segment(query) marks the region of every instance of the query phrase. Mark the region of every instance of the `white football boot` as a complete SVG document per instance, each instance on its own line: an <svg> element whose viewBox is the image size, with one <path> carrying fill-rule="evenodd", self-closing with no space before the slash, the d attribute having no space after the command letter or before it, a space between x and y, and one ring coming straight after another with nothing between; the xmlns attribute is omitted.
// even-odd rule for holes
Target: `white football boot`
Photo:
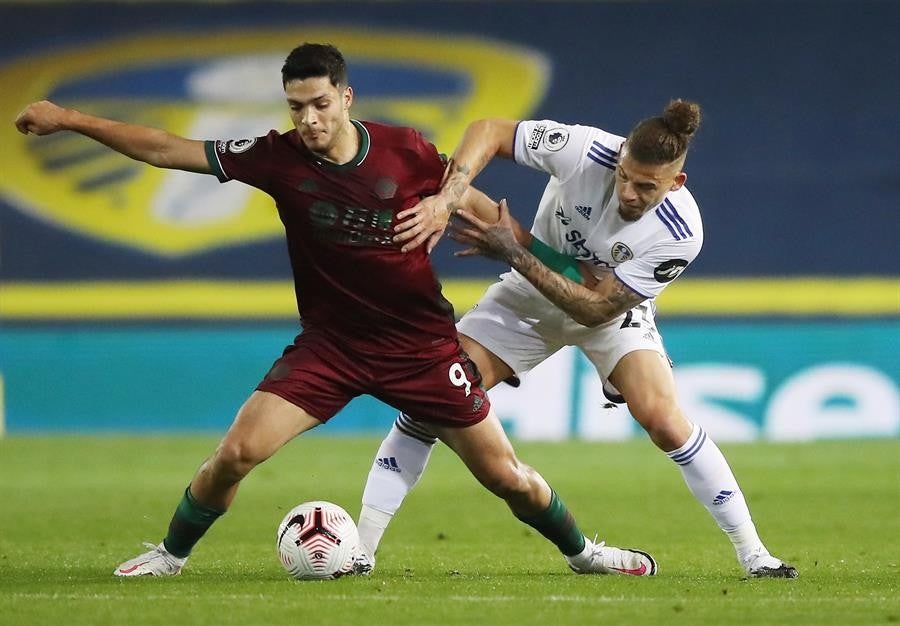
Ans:
<svg viewBox="0 0 900 626"><path fill-rule="evenodd" d="M151 550L119 565L114 572L115 576L123 577L146 576L173 576L179 574L188 557L180 558L169 553L162 542L158 545L150 543L144 543L145 547L151 548Z"/></svg>
<svg viewBox="0 0 900 626"><path fill-rule="evenodd" d="M652 576L657 574L657 564L651 555L643 551L606 546L604 542L597 543L586 539L586 545L584 551L578 555L567 556L566 560L570 568L577 574L615 574L639 576Z"/></svg>
<svg viewBox="0 0 900 626"><path fill-rule="evenodd" d="M750 554L743 558L741 563L747 573L748 577L755 578L799 578L799 572L792 566L769 554L765 547L760 547Z"/></svg>

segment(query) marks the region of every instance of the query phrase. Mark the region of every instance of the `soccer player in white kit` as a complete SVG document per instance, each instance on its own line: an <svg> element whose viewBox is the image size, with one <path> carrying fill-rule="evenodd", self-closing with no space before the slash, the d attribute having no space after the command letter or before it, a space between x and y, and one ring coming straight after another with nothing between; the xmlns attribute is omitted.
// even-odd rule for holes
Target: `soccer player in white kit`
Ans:
<svg viewBox="0 0 900 626"><path fill-rule="evenodd" d="M596 128L541 121L481 120L470 125L451 162L441 192L410 208L396 238L408 250L426 242L432 247L454 211L463 223L452 231L453 238L470 246L458 255L480 254L509 263L514 270L502 276L458 323L461 343L480 370L486 389L536 366L565 345L575 345L593 362L610 400L625 403L652 440L680 469L688 487L733 543L741 567L751 577L796 578L797 570L770 554L758 536L742 491L720 450L700 425L690 422L678 405L671 365L654 322L654 298L692 262L702 247L703 229L698 206L684 184L688 176L683 170L688 145L700 122L700 108L696 103L674 100L661 116L642 121L624 138ZM358 528L366 554L359 559L357 571L366 574L374 565L374 553L390 519L423 472L436 438L402 412L376 455L364 493ZM511 217L503 201L497 224L488 224L454 205L479 171L497 154L550 175L530 235ZM602 544L584 546L586 551L605 549Z"/></svg>

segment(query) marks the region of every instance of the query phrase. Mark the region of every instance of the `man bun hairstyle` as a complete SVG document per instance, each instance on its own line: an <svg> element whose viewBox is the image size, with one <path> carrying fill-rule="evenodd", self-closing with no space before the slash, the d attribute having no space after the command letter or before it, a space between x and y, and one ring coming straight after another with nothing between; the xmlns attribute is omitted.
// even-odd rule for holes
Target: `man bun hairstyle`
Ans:
<svg viewBox="0 0 900 626"><path fill-rule="evenodd" d="M661 117L648 118L640 122L631 132L626 140L628 152L638 162L650 165L659 165L672 163L686 154L690 142L699 127L701 119L701 109L697 103L677 99L671 101L666 107Z"/></svg>
<svg viewBox="0 0 900 626"><path fill-rule="evenodd" d="M332 85L340 89L348 85L346 61L340 51L332 44L304 43L290 52L282 68L282 75L283 85L292 80L301 80L314 77L328 77Z"/></svg>

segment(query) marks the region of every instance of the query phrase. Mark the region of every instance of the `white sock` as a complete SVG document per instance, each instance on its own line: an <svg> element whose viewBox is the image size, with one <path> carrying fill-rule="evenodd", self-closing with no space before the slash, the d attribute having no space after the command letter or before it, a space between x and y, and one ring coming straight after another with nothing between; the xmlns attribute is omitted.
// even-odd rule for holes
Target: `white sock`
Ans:
<svg viewBox="0 0 900 626"><path fill-rule="evenodd" d="M585 545L583 550L578 554L569 556L565 556L566 561L579 568L585 568L589 566L592 561L592 556L594 549L594 543L589 538L585 536Z"/></svg>
<svg viewBox="0 0 900 626"><path fill-rule="evenodd" d="M686 443L679 448L665 454L678 464L688 487L695 497L710 513L732 542L739 560L742 564L750 554L760 549L765 550L752 521L749 509L742 492L725 458L717 446L701 427L695 424L691 434Z"/></svg>
<svg viewBox="0 0 900 626"><path fill-rule="evenodd" d="M357 525L361 544L366 553L373 556L388 525L393 517L392 513L383 512L363 504L361 510L359 517L359 521Z"/></svg>
<svg viewBox="0 0 900 626"><path fill-rule="evenodd" d="M362 506L357 526L363 548L373 556L391 519L409 492L419 480L426 466L436 439L422 423L414 421L401 412L379 449L368 476L362 499Z"/></svg>

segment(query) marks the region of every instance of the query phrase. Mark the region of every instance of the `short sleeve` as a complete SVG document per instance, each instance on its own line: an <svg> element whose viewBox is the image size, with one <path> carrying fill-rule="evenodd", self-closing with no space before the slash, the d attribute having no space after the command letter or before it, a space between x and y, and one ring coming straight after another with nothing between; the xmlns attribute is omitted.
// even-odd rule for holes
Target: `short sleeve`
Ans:
<svg viewBox="0 0 900 626"><path fill-rule="evenodd" d="M656 298L667 285L679 277L699 253L702 243L698 237L678 242L660 242L641 256L624 262L615 267L614 272L616 277L637 293L647 298Z"/></svg>
<svg viewBox="0 0 900 626"><path fill-rule="evenodd" d="M207 160L213 172L221 183L231 180L237 180L257 188L265 190L271 177L274 139L279 134L273 130L267 136L261 137L227 140L215 140L204 142Z"/></svg>
<svg viewBox="0 0 900 626"><path fill-rule="evenodd" d="M614 147L608 149L610 154L617 155L622 139L598 129L586 126L562 124L551 120L520 121L517 126L514 142L514 156L517 163L548 173L563 182L581 169L586 158L591 157L594 144L601 144Z"/></svg>

